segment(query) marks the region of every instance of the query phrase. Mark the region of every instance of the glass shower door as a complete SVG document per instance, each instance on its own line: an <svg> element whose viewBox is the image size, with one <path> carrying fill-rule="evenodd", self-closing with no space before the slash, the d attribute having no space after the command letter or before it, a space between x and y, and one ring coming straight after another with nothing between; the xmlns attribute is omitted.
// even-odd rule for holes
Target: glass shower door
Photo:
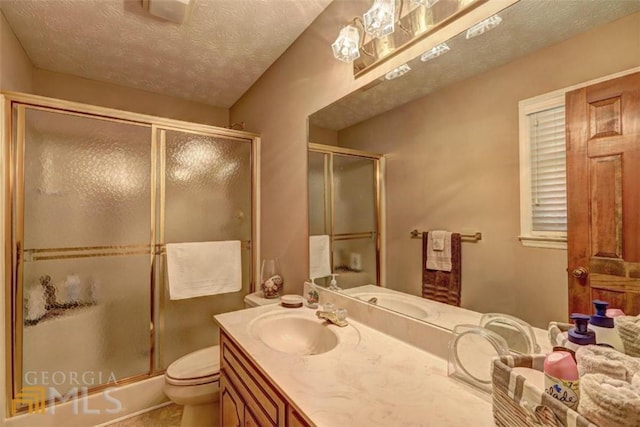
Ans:
<svg viewBox="0 0 640 427"><path fill-rule="evenodd" d="M217 343L212 315L238 308L240 297L250 292L252 274L251 267L251 257L252 209L251 140L199 133L160 129L159 138L165 173L159 179L161 183L160 220L160 244L236 240L241 241L242 289L240 293L227 293L180 300L170 300L164 253L158 260L162 279L159 283L159 305L161 312L161 332L158 336L161 359L158 360L158 368L164 369L177 358L191 352Z"/></svg>
<svg viewBox="0 0 640 427"><path fill-rule="evenodd" d="M16 109L18 125L15 140L16 184L14 221L17 273L16 344L13 349L17 393L21 392L21 386L45 386L49 397L63 395L75 387L99 387L125 378L150 374L150 302L152 203L151 191L152 151L151 126L19 105Z"/></svg>
<svg viewBox="0 0 640 427"><path fill-rule="evenodd" d="M342 149L338 147L310 144L308 160L309 230L311 236L328 235L330 239L331 263L332 272L339 275L337 282L340 287L347 288L368 284L380 284L380 240L379 227L380 157L374 154ZM329 278L315 278L315 283L325 286L329 285ZM310 249L310 257L316 257L316 261L322 255L314 254Z"/></svg>
<svg viewBox="0 0 640 427"><path fill-rule="evenodd" d="M333 266L335 272L343 275L341 282L344 287L350 287L352 282L358 284L378 284L378 215L376 163L376 159L340 154L333 154L333 167L332 171L333 183Z"/></svg>

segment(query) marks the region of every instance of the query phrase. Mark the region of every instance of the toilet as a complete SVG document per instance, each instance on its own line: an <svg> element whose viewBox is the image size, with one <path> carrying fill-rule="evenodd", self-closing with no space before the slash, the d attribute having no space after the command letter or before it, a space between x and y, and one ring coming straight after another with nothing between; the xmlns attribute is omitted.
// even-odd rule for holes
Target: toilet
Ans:
<svg viewBox="0 0 640 427"><path fill-rule="evenodd" d="M166 370L163 391L171 401L184 407L181 423L181 427L202 426L219 426L219 393L220 371L220 349L217 345L198 350L188 354L173 362ZM278 303L279 299L267 299L262 296L262 292L255 292L245 296L244 301L247 308Z"/></svg>

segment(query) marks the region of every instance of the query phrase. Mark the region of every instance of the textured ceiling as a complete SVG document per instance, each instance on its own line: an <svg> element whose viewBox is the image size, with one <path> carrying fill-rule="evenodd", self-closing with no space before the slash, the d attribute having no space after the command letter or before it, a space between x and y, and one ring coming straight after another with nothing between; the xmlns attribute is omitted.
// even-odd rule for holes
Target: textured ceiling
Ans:
<svg viewBox="0 0 640 427"><path fill-rule="evenodd" d="M467 41L463 32L447 42L451 50L444 55L424 64L417 58L409 62L412 71L402 77L389 81L379 79L312 115L309 120L313 125L334 130L341 130L428 94L446 86L507 63L542 48L560 42L587 30L633 13L640 11L640 1L632 0L521 0L498 14L504 19L497 28Z"/></svg>
<svg viewBox="0 0 640 427"><path fill-rule="evenodd" d="M196 0L189 20L183 26L153 17L143 9L141 0L0 0L0 7L34 65L39 68L174 96L223 107L230 107L287 48L324 9L332 0Z"/></svg>

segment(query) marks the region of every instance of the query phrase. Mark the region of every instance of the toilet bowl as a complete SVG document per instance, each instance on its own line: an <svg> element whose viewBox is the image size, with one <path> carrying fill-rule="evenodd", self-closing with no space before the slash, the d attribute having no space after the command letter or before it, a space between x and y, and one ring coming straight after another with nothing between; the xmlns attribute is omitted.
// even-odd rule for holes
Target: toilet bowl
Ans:
<svg viewBox="0 0 640 427"><path fill-rule="evenodd" d="M219 399L220 353L219 346L211 346L185 355L171 364L165 374L164 392L170 400L179 405L184 405L181 426L219 426Z"/></svg>
<svg viewBox="0 0 640 427"><path fill-rule="evenodd" d="M171 363L165 374L165 382L163 390L166 395L171 401L184 407L181 423L181 427L204 426L216 427L220 425L219 411L220 349L217 345L198 350L188 354ZM265 299L260 291L246 296L244 300L246 308L277 303L280 299Z"/></svg>

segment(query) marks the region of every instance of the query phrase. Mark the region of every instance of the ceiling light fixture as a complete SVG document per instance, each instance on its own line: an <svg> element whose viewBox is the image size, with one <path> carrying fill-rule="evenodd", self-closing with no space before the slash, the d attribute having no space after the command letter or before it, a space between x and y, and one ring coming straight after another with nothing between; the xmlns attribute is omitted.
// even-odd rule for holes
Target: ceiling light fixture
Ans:
<svg viewBox="0 0 640 427"><path fill-rule="evenodd" d="M419 5L425 6L426 8L430 8L438 2L440 0L412 0L412 3Z"/></svg>
<svg viewBox="0 0 640 427"><path fill-rule="evenodd" d="M435 58L449 51L450 50L449 46L445 43L442 43L438 45L429 50L422 54L421 59L421 61L426 62Z"/></svg>
<svg viewBox="0 0 640 427"><path fill-rule="evenodd" d="M347 25L341 29L338 37L331 46L332 46L333 54L335 58L341 61L349 63L360 57L359 47L360 43L360 34L358 29L352 25Z"/></svg>
<svg viewBox="0 0 640 427"><path fill-rule="evenodd" d="M378 38L383 37L394 32L395 10L395 0L374 0L372 7L363 15L364 19L364 30L373 37Z"/></svg>
<svg viewBox="0 0 640 427"><path fill-rule="evenodd" d="M468 29L466 33L466 39L470 39L474 37L478 36L496 27L502 22L502 17L501 19L498 15L494 15L476 24Z"/></svg>
<svg viewBox="0 0 640 427"><path fill-rule="evenodd" d="M389 72L385 75L385 79L387 80L391 80L399 77L404 75L410 71L411 71L411 67L406 63L402 65Z"/></svg>
<svg viewBox="0 0 640 427"><path fill-rule="evenodd" d="M360 51L369 56L374 56L363 47L365 34L360 31L357 26L358 24L364 31L364 24L359 16L352 20L352 23L342 28L338 37L331 46L335 58L341 61L349 63L360 57Z"/></svg>

